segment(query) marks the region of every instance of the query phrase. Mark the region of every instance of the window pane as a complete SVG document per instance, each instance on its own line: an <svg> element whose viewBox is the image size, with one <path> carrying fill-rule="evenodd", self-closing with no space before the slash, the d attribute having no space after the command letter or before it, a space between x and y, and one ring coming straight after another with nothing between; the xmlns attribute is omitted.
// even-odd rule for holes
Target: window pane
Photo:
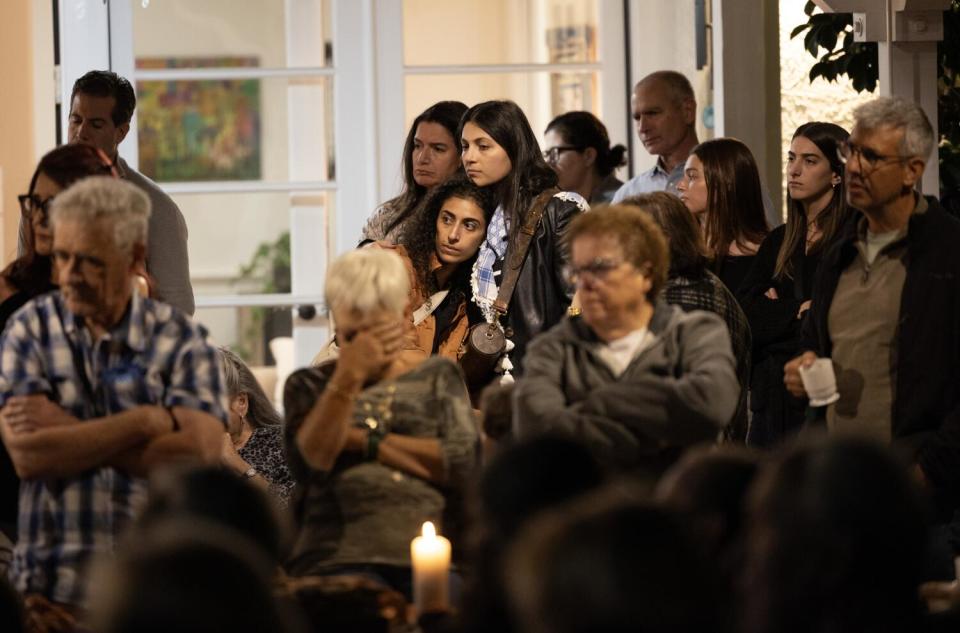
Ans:
<svg viewBox="0 0 960 633"><path fill-rule="evenodd" d="M252 369L259 379L262 375L256 368L260 366L275 366L275 361L269 349L269 343L273 338L292 336L292 308L245 306L226 308L198 308L193 319L207 328L214 343L219 346L227 347L239 355ZM274 393L267 393L271 399Z"/></svg>
<svg viewBox="0 0 960 633"><path fill-rule="evenodd" d="M327 77L173 81L137 81L139 170L157 182L247 180L282 181L319 181L333 179L332 79ZM145 68L164 61L152 58L139 58L138 68Z"/></svg>
<svg viewBox="0 0 960 633"><path fill-rule="evenodd" d="M328 229L333 199L327 192L183 194L172 196L184 215L189 233L188 247L192 282L195 296L274 293L289 293L292 289L290 231L308 224L303 222L304 217L320 218L309 225L320 227L316 235L306 236L325 262L328 254Z"/></svg>
<svg viewBox="0 0 960 633"><path fill-rule="evenodd" d="M596 0L444 0L404 0L403 7L405 63L411 65L582 63L598 61Z"/></svg>
<svg viewBox="0 0 960 633"><path fill-rule="evenodd" d="M437 101L448 99L459 100L469 104L495 99L509 99L515 101L525 112L536 134L541 137L546 126L553 117L571 110L588 110L600 116L599 85L599 73L543 73L431 75L407 75L405 79L406 105L406 121L408 127L419 113ZM625 139L610 139L615 144Z"/></svg>
<svg viewBox="0 0 960 633"><path fill-rule="evenodd" d="M133 17L133 37L135 57L170 58L206 58L209 66L224 67L251 65L242 61L253 57L257 66L269 68L326 66L332 64L330 2L323 0L201 0L152 0L145 8L143 0L130 0Z"/></svg>

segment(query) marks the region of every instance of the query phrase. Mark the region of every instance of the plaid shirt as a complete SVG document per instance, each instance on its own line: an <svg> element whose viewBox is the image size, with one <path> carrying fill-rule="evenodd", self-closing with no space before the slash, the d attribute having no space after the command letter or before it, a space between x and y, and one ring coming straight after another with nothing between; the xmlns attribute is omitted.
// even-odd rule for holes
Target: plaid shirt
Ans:
<svg viewBox="0 0 960 633"><path fill-rule="evenodd" d="M731 424L724 432L725 438L743 442L747 432L747 393L750 381L752 342L750 326L745 314L736 299L719 278L709 270L705 270L702 276L692 277L673 275L668 279L664 292L664 298L667 303L680 306L684 311L703 310L715 313L723 319L727 326L736 362L737 379L742 389L737 411Z"/></svg>
<svg viewBox="0 0 960 633"><path fill-rule="evenodd" d="M11 318L0 345L0 408L14 395L45 394L72 415L82 420L112 415L140 404L187 407L211 414L226 424L227 402L215 349L207 340L206 330L170 306L134 295L123 321L95 342L87 328L66 307L58 290L31 301ZM9 574L19 592L39 593L54 601L72 605L84 604L83 571L93 553L112 551L121 529L130 522L145 496L144 481L109 467L97 467L69 478L21 481L18 538Z"/></svg>

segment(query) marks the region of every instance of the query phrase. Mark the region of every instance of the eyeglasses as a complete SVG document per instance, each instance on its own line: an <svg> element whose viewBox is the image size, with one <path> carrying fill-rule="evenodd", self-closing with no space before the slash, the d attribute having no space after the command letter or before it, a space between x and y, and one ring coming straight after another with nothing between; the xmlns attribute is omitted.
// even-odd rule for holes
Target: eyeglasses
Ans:
<svg viewBox="0 0 960 633"><path fill-rule="evenodd" d="M603 280L609 273L618 268L625 262L622 260L614 260L601 258L597 258L584 265L578 266L569 265L564 268L564 276L568 283L575 286L585 275L589 275L593 280Z"/></svg>
<svg viewBox="0 0 960 633"><path fill-rule="evenodd" d="M546 162L551 163L557 163L561 154L566 151L579 151L584 149L578 146L566 145L561 145L552 147L543 152L543 157Z"/></svg>
<svg viewBox="0 0 960 633"><path fill-rule="evenodd" d="M889 156L880 154L866 147L862 147L848 141L842 141L837 148L837 155L840 161L846 165L856 155L859 166L862 171L872 171L877 169L883 165L883 163L894 161L901 162L908 158L897 156Z"/></svg>
<svg viewBox="0 0 960 633"><path fill-rule="evenodd" d="M52 196L44 200L33 194L20 194L18 199L22 213L25 219L31 222L35 214L40 213L42 223L45 225L49 216L49 207L53 199Z"/></svg>

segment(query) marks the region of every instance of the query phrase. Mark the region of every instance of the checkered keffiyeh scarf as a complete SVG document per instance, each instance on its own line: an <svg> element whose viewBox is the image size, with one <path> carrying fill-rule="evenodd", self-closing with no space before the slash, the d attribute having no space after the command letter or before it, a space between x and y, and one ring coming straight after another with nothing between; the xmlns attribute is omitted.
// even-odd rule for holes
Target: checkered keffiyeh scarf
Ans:
<svg viewBox="0 0 960 633"><path fill-rule="evenodd" d="M498 289L499 270L495 273L494 269L497 262L505 259L508 243L508 234L505 214L502 206L498 206L489 224L486 239L481 245L473 270L473 300L483 311L488 321L493 321L493 313L492 306L497 297Z"/></svg>

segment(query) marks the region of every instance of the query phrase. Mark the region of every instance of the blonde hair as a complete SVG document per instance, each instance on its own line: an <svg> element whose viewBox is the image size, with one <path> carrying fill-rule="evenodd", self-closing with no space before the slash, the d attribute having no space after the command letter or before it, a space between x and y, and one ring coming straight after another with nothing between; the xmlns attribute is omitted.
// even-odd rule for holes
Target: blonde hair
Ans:
<svg viewBox="0 0 960 633"><path fill-rule="evenodd" d="M407 304L410 287L409 275L400 256L391 250L369 247L351 251L339 257L331 264L326 276L325 297L327 310L341 308L366 313L379 309L402 314Z"/></svg>
<svg viewBox="0 0 960 633"><path fill-rule="evenodd" d="M135 243L146 244L147 238L148 222L151 212L151 204L147 195L134 185L119 179L103 176L94 176L80 180L55 197L52 203L50 216L52 225L67 221L74 221L87 225L103 220L108 220L112 226L114 246L121 252L128 252Z"/></svg>

